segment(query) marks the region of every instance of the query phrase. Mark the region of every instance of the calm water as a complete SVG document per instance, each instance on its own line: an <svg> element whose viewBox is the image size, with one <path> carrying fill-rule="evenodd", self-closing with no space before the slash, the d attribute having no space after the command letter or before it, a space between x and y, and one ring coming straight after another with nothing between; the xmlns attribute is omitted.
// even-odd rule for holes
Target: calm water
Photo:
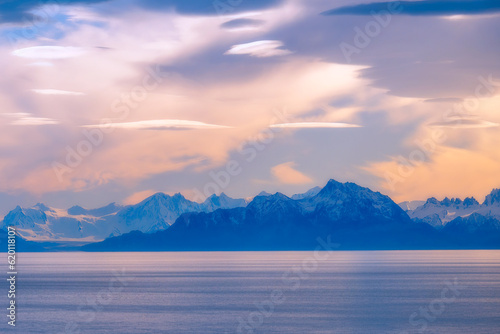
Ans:
<svg viewBox="0 0 500 334"><path fill-rule="evenodd" d="M15 333L236 333L273 333L301 334L308 333L464 333L485 334L500 333L500 251L385 251L379 252L236 252L206 253L21 253L18 258L18 320ZM12 332L3 317L0 332ZM8 306L4 296L2 302Z"/></svg>

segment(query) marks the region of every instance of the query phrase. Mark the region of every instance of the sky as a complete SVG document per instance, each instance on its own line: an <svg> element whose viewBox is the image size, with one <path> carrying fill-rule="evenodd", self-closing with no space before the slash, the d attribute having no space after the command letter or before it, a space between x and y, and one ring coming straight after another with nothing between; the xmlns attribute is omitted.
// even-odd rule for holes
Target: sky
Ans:
<svg viewBox="0 0 500 334"><path fill-rule="evenodd" d="M353 182L391 196L395 201L474 196L481 201L494 188L500 188L500 61L500 3L496 1L429 1L376 2L305 0L236 0L156 1L152 0L38 1L0 1L0 216L19 205L28 207L38 202L64 209L76 204L90 208L112 203L133 204L156 192L180 193L199 202L211 194L223 192L231 196L246 198L264 192L301 193L330 179Z"/></svg>

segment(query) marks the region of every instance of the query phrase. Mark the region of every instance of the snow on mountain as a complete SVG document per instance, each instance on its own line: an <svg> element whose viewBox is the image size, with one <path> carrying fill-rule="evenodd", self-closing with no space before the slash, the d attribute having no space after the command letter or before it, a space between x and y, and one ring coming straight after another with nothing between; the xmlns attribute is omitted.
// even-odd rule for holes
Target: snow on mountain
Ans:
<svg viewBox="0 0 500 334"><path fill-rule="evenodd" d="M172 196L162 193L158 193L135 205L125 208L117 213L116 217L117 223L117 231L121 234L133 230L137 230L145 232L153 232L165 229L172 225L178 217L182 214L190 212L210 212L221 208L226 209L244 206L248 203L243 199L232 199L223 193L219 196L213 195L208 198L201 204L187 199L179 193Z"/></svg>
<svg viewBox="0 0 500 334"><path fill-rule="evenodd" d="M200 204L186 199L179 193L172 196L162 193L157 193L135 205L129 206L118 212L114 218L118 235L133 230L137 230L147 232L151 232L168 228L182 213L191 212L197 212L201 210Z"/></svg>
<svg viewBox="0 0 500 334"><path fill-rule="evenodd" d="M407 221L408 217L400 207L392 201L389 197L360 186L354 183L341 183L331 179L324 188L315 196L301 200L306 211L314 212L317 219L325 219L339 221L346 223L350 222L391 220Z"/></svg>
<svg viewBox="0 0 500 334"><path fill-rule="evenodd" d="M491 193L488 195L487 195L483 204L483 205L490 206L500 206L500 189L493 189Z"/></svg>
<svg viewBox="0 0 500 334"><path fill-rule="evenodd" d="M480 209L476 211L478 213L486 217L492 217L496 219L500 220L500 189L493 189L491 193L490 194L486 196L485 200Z"/></svg>
<svg viewBox="0 0 500 334"><path fill-rule="evenodd" d="M316 195L320 192L322 188L318 186L311 189L304 193L300 194L293 194L295 195L291 196L291 199L295 200L299 200L312 197Z"/></svg>
<svg viewBox="0 0 500 334"><path fill-rule="evenodd" d="M421 201L415 200L417 201L405 201L398 204L405 212L417 210L416 209L419 207L425 204L427 202L425 201Z"/></svg>
<svg viewBox="0 0 500 334"><path fill-rule="evenodd" d="M275 194L267 196L256 196L253 201L248 204L246 212L247 216L251 217L251 220L259 224L274 223L284 223L290 217L300 217L302 210L300 204L279 192ZM286 220L282 218L287 217Z"/></svg>
<svg viewBox="0 0 500 334"><path fill-rule="evenodd" d="M28 240L35 240L76 239L99 240L107 235L100 235L102 238L97 238L99 231L95 224L101 219L97 217L83 215L72 217L65 210L53 209L40 203L30 208L22 208L18 206L6 215L1 223L1 227L5 229L10 225L16 226L16 229L20 236Z"/></svg>
<svg viewBox="0 0 500 334"><path fill-rule="evenodd" d="M440 201L435 198L430 198L422 205L412 210L406 210L410 217L414 220L428 223L433 226L440 228L455 219L461 217L463 218L475 213L479 214L485 217L492 217L500 220L500 189L494 189L486 198L483 204L479 204L477 200L472 197L469 197L463 200L456 198L445 198L444 200Z"/></svg>
<svg viewBox="0 0 500 334"><path fill-rule="evenodd" d="M461 199L455 198L450 199L446 197L444 200L440 201L435 198L429 198L424 204L413 210L408 210L407 212L410 217L415 220L425 222L435 227L439 228L445 225L452 220L456 218L465 216L477 211L480 207L480 204L473 198L466 198L463 202Z"/></svg>
<svg viewBox="0 0 500 334"><path fill-rule="evenodd" d="M70 215L88 215L98 217L100 217L118 212L120 210L124 207L115 203L112 203L108 205L107 206L95 209L90 209L90 210L83 208L80 206L74 206L68 209L67 212Z"/></svg>
<svg viewBox="0 0 500 334"><path fill-rule="evenodd" d="M222 193L218 196L215 194L207 198L200 206L204 209L201 211L206 212L214 211L219 208L226 209L230 209L238 207L244 207L247 205L247 201L244 199L234 199L228 196L224 193Z"/></svg>
<svg viewBox="0 0 500 334"><path fill-rule="evenodd" d="M115 236L135 230L146 232L153 232L168 228L181 214L189 212L209 212L221 208L230 208L247 205L244 199L233 199L223 194L219 196L213 195L203 203L191 202L178 193L173 196L158 193L137 204L125 207L112 203L104 207L95 209L86 209L79 206L74 206L67 210L50 208L40 203L30 208L17 207L6 215L0 226L3 230L10 225L15 225L20 235L27 240L37 240L42 241L58 240L62 241L79 240L98 241L111 236Z"/></svg>

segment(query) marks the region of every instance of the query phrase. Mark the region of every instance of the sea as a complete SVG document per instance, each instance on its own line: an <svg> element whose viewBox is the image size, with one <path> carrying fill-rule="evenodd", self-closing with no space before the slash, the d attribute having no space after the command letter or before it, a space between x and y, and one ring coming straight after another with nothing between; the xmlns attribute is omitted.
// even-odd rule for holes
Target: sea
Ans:
<svg viewBox="0 0 500 334"><path fill-rule="evenodd" d="M363 334L392 333L489 334L500 333L500 250L440 250L436 251L328 251L306 252L125 252L103 253L68 252L36 253L18 253L16 259L15 306L15 326L9 325L8 270L5 264L1 309L4 313L0 333L73 333L118 333L201 333L284 333L288 334L321 333Z"/></svg>

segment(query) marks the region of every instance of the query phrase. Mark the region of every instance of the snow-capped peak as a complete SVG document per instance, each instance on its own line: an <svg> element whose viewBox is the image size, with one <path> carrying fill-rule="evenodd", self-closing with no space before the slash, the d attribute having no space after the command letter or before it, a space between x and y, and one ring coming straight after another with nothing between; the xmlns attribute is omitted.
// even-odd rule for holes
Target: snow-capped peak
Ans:
<svg viewBox="0 0 500 334"><path fill-rule="evenodd" d="M42 203L38 203L31 208L36 209L37 209L41 211L45 212L49 211L51 212L55 211L44 204Z"/></svg>
<svg viewBox="0 0 500 334"><path fill-rule="evenodd" d="M491 194L487 196L485 201L482 205L473 197L468 197L463 200L459 198L451 198L446 197L440 201L433 197L429 198L424 204L412 210L407 210L407 212L413 220L425 222L436 227L441 227L453 220L460 217L466 217L474 213L490 217L500 216L500 205L496 205L500 202L500 191L494 189Z"/></svg>
<svg viewBox="0 0 500 334"><path fill-rule="evenodd" d="M243 199L234 199L228 196L224 193L222 193L218 196L214 194L207 198L200 206L200 211L209 212L221 208L227 209L239 207L243 207L247 205L247 201Z"/></svg>
<svg viewBox="0 0 500 334"><path fill-rule="evenodd" d="M495 205L499 206L500 204L500 189L493 189L489 195L487 195L483 204L488 206Z"/></svg>
<svg viewBox="0 0 500 334"><path fill-rule="evenodd" d="M295 200L299 200L312 197L316 195L320 192L322 188L318 186L313 188L312 188L306 192L301 194L294 194L294 195L290 197Z"/></svg>

